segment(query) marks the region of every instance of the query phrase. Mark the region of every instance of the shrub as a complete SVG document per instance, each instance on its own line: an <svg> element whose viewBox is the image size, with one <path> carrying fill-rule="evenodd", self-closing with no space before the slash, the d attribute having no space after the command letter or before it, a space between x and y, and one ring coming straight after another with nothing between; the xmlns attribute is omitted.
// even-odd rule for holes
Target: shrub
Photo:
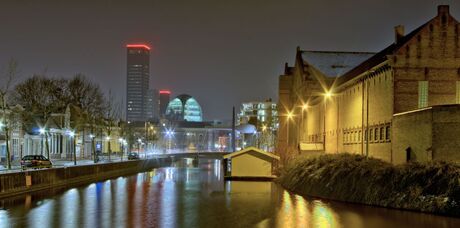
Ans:
<svg viewBox="0 0 460 228"><path fill-rule="evenodd" d="M360 155L341 154L325 155L313 158L296 158L285 166L278 181L287 189L300 194L350 202L413 210L450 215L460 216L460 168L458 164L445 162L411 163L396 166L378 159L364 157Z"/></svg>

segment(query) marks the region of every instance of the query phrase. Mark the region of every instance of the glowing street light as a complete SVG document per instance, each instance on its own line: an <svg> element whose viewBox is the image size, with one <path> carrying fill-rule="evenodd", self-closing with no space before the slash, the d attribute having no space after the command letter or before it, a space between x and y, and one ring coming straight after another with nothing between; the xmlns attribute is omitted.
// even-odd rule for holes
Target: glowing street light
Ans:
<svg viewBox="0 0 460 228"><path fill-rule="evenodd" d="M69 135L73 142L73 151L74 165L77 165L76 158L76 145L75 132L73 131L68 131L68 135Z"/></svg>
<svg viewBox="0 0 460 228"><path fill-rule="evenodd" d="M330 91L326 91L325 95L324 93L325 98L329 98L332 97L332 92Z"/></svg>
<svg viewBox="0 0 460 228"><path fill-rule="evenodd" d="M40 128L39 131L40 134L42 135L46 133L46 130L44 128Z"/></svg>
<svg viewBox="0 0 460 228"><path fill-rule="evenodd" d="M302 110L307 110L309 106L306 102L305 104L302 105Z"/></svg>
<svg viewBox="0 0 460 228"><path fill-rule="evenodd" d="M110 136L107 136L106 139L108 141L111 139Z"/></svg>

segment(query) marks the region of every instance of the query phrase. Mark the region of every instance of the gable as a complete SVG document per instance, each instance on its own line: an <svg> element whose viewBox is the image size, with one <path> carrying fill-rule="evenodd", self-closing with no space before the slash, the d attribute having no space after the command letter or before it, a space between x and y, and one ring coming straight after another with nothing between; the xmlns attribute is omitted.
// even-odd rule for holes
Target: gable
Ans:
<svg viewBox="0 0 460 228"><path fill-rule="evenodd" d="M396 50L395 50L390 59L393 66L405 66L410 65L414 67L428 67L439 64L445 64L447 59L459 58L460 54L459 24L455 18L448 14L444 15L440 14L419 28ZM438 63L435 63L437 59Z"/></svg>

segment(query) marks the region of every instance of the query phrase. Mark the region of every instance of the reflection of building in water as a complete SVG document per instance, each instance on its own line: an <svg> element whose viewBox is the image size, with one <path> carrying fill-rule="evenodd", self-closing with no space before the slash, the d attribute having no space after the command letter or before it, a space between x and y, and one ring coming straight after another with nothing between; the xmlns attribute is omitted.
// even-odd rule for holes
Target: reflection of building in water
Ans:
<svg viewBox="0 0 460 228"><path fill-rule="evenodd" d="M230 181L226 182L226 187L227 193L271 193L273 188L273 182L269 181L254 182L242 181Z"/></svg>

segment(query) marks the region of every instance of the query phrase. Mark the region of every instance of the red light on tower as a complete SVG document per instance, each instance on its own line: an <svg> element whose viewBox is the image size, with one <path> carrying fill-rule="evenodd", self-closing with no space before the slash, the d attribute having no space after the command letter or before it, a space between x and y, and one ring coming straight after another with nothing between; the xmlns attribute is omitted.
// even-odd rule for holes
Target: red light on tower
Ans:
<svg viewBox="0 0 460 228"><path fill-rule="evenodd" d="M160 90L159 93L162 94L170 94L172 93L168 90Z"/></svg>
<svg viewBox="0 0 460 228"><path fill-rule="evenodd" d="M143 48L148 50L152 49L147 45L143 44L127 44L126 47L129 48Z"/></svg>

